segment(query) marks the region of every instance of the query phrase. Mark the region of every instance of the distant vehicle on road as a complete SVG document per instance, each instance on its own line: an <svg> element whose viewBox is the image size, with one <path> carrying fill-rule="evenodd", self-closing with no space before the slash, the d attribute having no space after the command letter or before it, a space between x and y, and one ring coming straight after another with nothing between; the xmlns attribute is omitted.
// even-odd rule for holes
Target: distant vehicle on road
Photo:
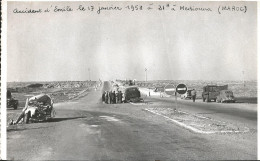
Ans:
<svg viewBox="0 0 260 161"><path fill-rule="evenodd" d="M217 97L220 93L221 90L226 90L228 89L228 85L221 86L215 85L208 85L206 86L203 87L202 98L204 103L205 101L208 102L212 101L212 100L216 102Z"/></svg>
<svg viewBox="0 0 260 161"><path fill-rule="evenodd" d="M181 95L181 99L188 99L186 98L191 99L192 98L191 93L192 90L187 90L187 92L185 94Z"/></svg>
<svg viewBox="0 0 260 161"><path fill-rule="evenodd" d="M153 92L164 92L164 87L162 86L158 87L155 87L153 90Z"/></svg>
<svg viewBox="0 0 260 161"><path fill-rule="evenodd" d="M223 103L226 102L228 103L229 102L235 103L235 99L232 91L230 90L223 90L219 92L221 93L217 96L217 100L215 101Z"/></svg>
<svg viewBox="0 0 260 161"><path fill-rule="evenodd" d="M16 109L18 108L18 104L19 104L18 100L16 100L13 98L10 90L7 90L7 108L11 108Z"/></svg>
<svg viewBox="0 0 260 161"><path fill-rule="evenodd" d="M127 87L122 90L123 94L123 102L139 102L144 100L141 98L141 94L139 88L134 86L130 86L132 87Z"/></svg>

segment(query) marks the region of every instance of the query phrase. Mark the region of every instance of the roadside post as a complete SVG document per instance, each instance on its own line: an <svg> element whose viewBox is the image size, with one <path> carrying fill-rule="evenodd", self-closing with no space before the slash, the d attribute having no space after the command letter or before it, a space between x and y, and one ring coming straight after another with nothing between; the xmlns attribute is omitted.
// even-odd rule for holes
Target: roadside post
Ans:
<svg viewBox="0 0 260 161"><path fill-rule="evenodd" d="M177 93L181 95L181 94L185 94L187 90L187 86L184 84L178 84L176 88L175 100L176 104L176 110L178 106L177 103Z"/></svg>

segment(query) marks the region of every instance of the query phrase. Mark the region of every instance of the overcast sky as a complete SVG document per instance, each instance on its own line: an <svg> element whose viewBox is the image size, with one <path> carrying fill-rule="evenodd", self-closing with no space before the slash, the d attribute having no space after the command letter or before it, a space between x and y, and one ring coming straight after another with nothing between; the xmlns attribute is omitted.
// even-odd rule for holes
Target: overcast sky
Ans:
<svg viewBox="0 0 260 161"><path fill-rule="evenodd" d="M7 64L7 81L47 81L70 80L89 80L88 68L90 68L90 76L92 80L102 79L102 80L130 78L140 80L145 80L145 68L147 68L148 80L243 80L243 71L246 80L257 80L257 9L256 2L238 2L234 3L214 2L175 2L177 10L181 5L190 6L212 8L212 12L199 11L195 12L189 11L158 11L154 10L137 12L127 11L104 11L99 14L95 12L74 12L30 14L13 14L14 9L39 8L45 9L51 6L70 6L75 9L81 4L86 6L92 4L96 7L100 5L107 6L126 6L128 2L98 2L55 2L8 2ZM227 5L246 6L247 12L225 12L219 15L217 10L220 5ZM147 5L151 2L133 2L131 4ZM159 2L165 5L166 2Z"/></svg>

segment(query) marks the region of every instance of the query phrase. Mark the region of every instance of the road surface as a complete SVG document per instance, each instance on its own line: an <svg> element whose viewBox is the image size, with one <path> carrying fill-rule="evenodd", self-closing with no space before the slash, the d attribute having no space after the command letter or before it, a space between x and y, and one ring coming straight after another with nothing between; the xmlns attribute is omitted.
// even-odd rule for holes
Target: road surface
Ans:
<svg viewBox="0 0 260 161"><path fill-rule="evenodd" d="M57 160L63 159L70 160L170 160L209 160L230 159L234 160L241 159L257 159L257 115L255 111L245 110L235 110L232 107L224 108L224 105L195 103L184 101L179 101L179 108L190 113L200 113L208 116L248 127L250 131L246 133L230 134L205 134L195 133L180 126L158 115L156 115L145 110L150 105L163 107L171 105L174 109L174 101L169 98L165 99L147 98L144 100L148 103L142 105L124 104L103 104L101 101L101 94L102 90L109 90L110 86L109 82L103 82L103 89L91 90L88 95L78 100L62 103L54 104L58 115L50 122L17 125L8 127L7 153L8 159L50 160L48 159Z"/></svg>

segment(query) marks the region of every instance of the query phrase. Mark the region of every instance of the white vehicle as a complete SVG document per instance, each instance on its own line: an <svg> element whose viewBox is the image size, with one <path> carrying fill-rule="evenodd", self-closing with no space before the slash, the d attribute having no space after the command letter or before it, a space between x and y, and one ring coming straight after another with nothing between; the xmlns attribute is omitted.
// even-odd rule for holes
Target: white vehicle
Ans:
<svg viewBox="0 0 260 161"><path fill-rule="evenodd" d="M181 99L192 99L191 92L193 90L187 90L186 93L181 95Z"/></svg>
<svg viewBox="0 0 260 161"><path fill-rule="evenodd" d="M49 95L45 94L41 94L41 95L34 96L29 99L26 100L26 104L24 110L23 108L24 116L24 121L25 123L29 123L30 119L32 121L45 121L55 117L55 111L53 107L53 101Z"/></svg>

